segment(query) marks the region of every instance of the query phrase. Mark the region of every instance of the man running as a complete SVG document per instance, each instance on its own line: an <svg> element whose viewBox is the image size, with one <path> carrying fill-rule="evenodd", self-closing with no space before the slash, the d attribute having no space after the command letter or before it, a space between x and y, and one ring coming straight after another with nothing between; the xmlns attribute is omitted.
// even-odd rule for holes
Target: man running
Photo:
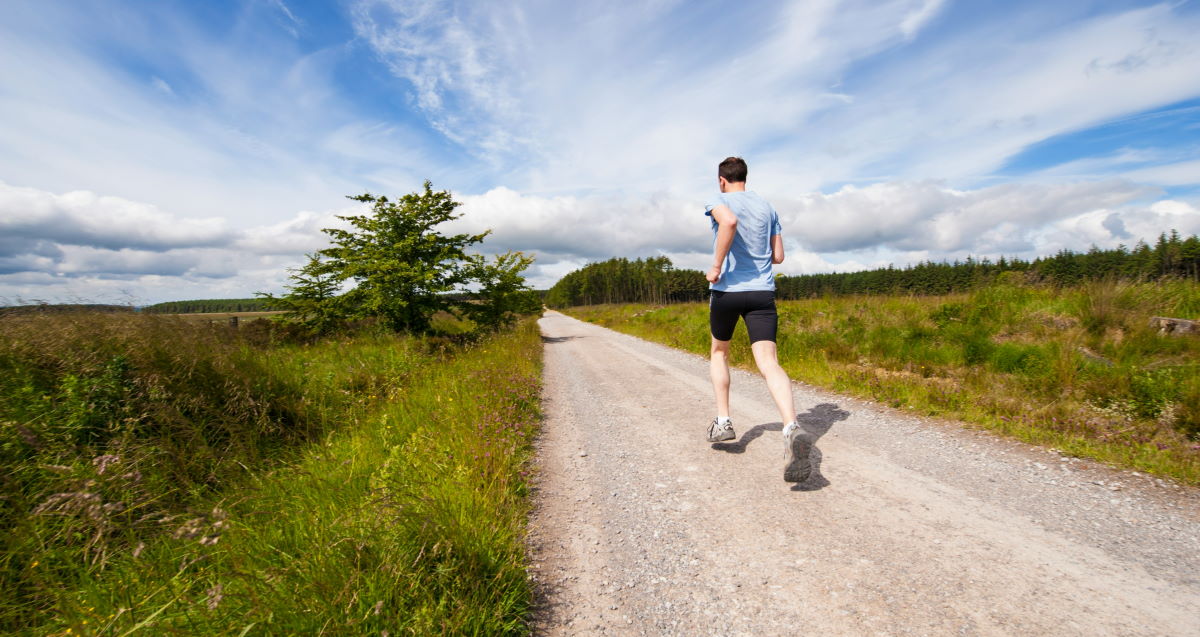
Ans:
<svg viewBox="0 0 1200 637"><path fill-rule="evenodd" d="M717 416L708 427L709 442L727 441L736 438L729 414L729 359L730 343L739 317L745 321L755 361L767 384L782 419L786 454L784 481L801 482L807 479L811 469L809 461L810 445L797 422L789 378L777 361L776 335L778 319L775 304L775 288L772 265L784 261L784 251L778 214L770 204L754 192L746 190L748 167L740 157L728 157L718 165L719 192L706 207L705 215L710 216L714 235L714 261L706 276L710 284L710 330L712 338L710 372L717 404Z"/></svg>

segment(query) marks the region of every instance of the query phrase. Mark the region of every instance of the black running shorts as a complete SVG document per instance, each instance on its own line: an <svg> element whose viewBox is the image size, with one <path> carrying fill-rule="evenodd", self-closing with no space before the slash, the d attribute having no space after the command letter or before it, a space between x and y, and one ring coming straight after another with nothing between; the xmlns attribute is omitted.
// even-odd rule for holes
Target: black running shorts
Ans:
<svg viewBox="0 0 1200 637"><path fill-rule="evenodd" d="M727 292L712 290L710 298L710 330L713 337L721 341L731 341L739 316L745 321L751 343L764 340L776 342L778 316L776 311L774 291L759 291Z"/></svg>

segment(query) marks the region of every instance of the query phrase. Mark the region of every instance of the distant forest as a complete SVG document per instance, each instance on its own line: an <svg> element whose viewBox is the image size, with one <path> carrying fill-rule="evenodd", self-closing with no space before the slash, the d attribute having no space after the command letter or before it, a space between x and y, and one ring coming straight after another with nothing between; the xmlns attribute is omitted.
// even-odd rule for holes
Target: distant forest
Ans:
<svg viewBox="0 0 1200 637"><path fill-rule="evenodd" d="M609 303L633 302L664 303L701 301L708 296L708 282L700 271L675 269L667 256L633 260L618 258L590 264L568 274L550 288L545 297L545 304L550 307L563 307Z"/></svg>
<svg viewBox="0 0 1200 637"><path fill-rule="evenodd" d="M0 307L0 315L55 314L78 312L124 313L134 311L132 306L107 304L63 304L34 303L30 304Z"/></svg>
<svg viewBox="0 0 1200 637"><path fill-rule="evenodd" d="M143 307L141 311L151 313L166 313L171 314L194 313L241 312L271 311L277 309L269 299L257 298L249 298L247 299L218 299L174 301L160 303Z"/></svg>
<svg viewBox="0 0 1200 637"><path fill-rule="evenodd" d="M996 261L970 258L953 262L924 262L900 268L890 267L865 271L776 277L777 297L784 300L843 295L886 295L893 294L936 295L964 291L996 280L1002 273L1015 272L1022 283L1069 286L1096 279L1150 280L1167 277L1200 280L1200 237L1193 235L1184 239L1175 230L1161 235L1153 246L1140 240L1132 249L1122 246L1105 251L1096 247L1081 253L1066 250L1030 261L1003 257ZM652 303L693 302L707 299L708 284L701 271L675 269L667 257L631 260L618 258L588 265L565 276L548 291L545 303L551 307L631 302Z"/></svg>

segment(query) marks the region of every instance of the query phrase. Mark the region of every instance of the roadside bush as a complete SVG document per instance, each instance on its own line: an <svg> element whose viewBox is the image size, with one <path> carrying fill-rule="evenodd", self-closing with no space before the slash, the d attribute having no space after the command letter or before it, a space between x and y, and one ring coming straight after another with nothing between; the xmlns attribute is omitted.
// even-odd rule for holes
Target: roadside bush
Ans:
<svg viewBox="0 0 1200 637"><path fill-rule="evenodd" d="M522 543L529 505L527 471L539 414L541 339L534 321L522 321L514 330L490 334L468 343L428 349L420 339L379 332L322 341L310 347L277 349L261 353L269 371L297 381L307 400L330 409L322 418L347 423L268 469L250 466L227 492L196 501L186 514L170 523L171 533L146 542L145 550L112 558L107 569L53 590L53 612L43 613L30 625L34 634L273 635L526 635L531 594Z"/></svg>
<svg viewBox="0 0 1200 637"><path fill-rule="evenodd" d="M72 570L81 562L101 569L113 551L130 550L147 537L176 530L176 518L199 496L220 488L225 477L273 457L277 449L313 438L323 424L307 415L298 386L265 368L257 352L240 341L236 332L159 315L75 313L39 316L6 316L0 324L0 597L22 601L25 607L0 606L0 628L48 603L46 587L39 584L58 569Z"/></svg>
<svg viewBox="0 0 1200 637"><path fill-rule="evenodd" d="M1000 373L1013 374L1019 374L1031 377L1040 377L1045 373L1047 356L1040 347L1010 343L1003 343L995 346L989 361L991 368Z"/></svg>

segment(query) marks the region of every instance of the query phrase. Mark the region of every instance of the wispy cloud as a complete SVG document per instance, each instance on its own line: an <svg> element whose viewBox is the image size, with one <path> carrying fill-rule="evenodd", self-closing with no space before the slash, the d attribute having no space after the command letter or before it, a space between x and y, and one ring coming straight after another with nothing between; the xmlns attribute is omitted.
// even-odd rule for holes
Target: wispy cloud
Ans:
<svg viewBox="0 0 1200 637"><path fill-rule="evenodd" d="M283 0L266 0L268 4L275 8L286 19L287 23L285 26L293 37L298 37L299 33L298 29L302 26L302 23Z"/></svg>
<svg viewBox="0 0 1200 637"><path fill-rule="evenodd" d="M213 295L277 286L286 268L317 247L348 193L414 191L426 177L464 200L462 227L495 229L487 249L537 252L536 281L543 285L587 259L666 253L685 266L702 266L710 237L698 204L714 186L715 162L732 153L750 159L752 188L769 195L784 216L792 254L783 271L818 271L931 258L1109 245L1173 227L1196 232L1196 201L1168 199L1200 183L1188 110L1200 94L1200 12L1183 3L1012 3L999 7L940 0L799 0L731 6L708 2L557 3L539 0L492 3L422 0L348 0L342 5L285 0L253 0L233 12L193 12L190 5L16 3L5 6L0 26L0 181L0 259L0 290L135 285L148 294L206 289ZM1033 162L1014 162L1054 141L1117 124L1131 131L1155 129L1155 135L1066 153L1062 144Z"/></svg>
<svg viewBox="0 0 1200 637"><path fill-rule="evenodd" d="M1132 170L1125 173L1126 177L1138 181L1166 186L1189 185L1200 184L1200 158L1192 160L1160 165Z"/></svg>
<svg viewBox="0 0 1200 637"><path fill-rule="evenodd" d="M913 10L905 16L900 25L900 29L906 39L912 40L923 27L936 17L938 13L946 3L946 0L926 0L923 4Z"/></svg>
<svg viewBox="0 0 1200 637"><path fill-rule="evenodd" d="M857 98L852 106L827 114L813 142L834 150L819 158L832 160L823 171L828 178L838 178L829 171L853 174L888 174L905 178L942 178L964 183L985 178L1008 158L1040 140L1199 95L1200 76L1190 70L1200 67L1200 50L1192 36L1200 27L1200 19L1193 13L1181 14L1175 5L1155 6L1031 29L1025 21L1014 20L1008 25L981 24L967 26L946 38L861 76L848 90Z"/></svg>
<svg viewBox="0 0 1200 637"><path fill-rule="evenodd" d="M428 136L399 121L386 121L362 115L352 96L339 89L336 74L346 52L336 47L304 53L281 38L260 32L238 47L158 7L139 10L112 6L130 32L115 34L102 44L126 50L97 53L98 43L88 41L94 21L86 8L78 12L49 6L35 19L0 27L0 76L4 77L5 97L0 100L0 178L8 183L58 191L80 189L168 206L177 213L197 217L224 215L233 226L268 222L310 207L340 207L343 196L369 189L416 188L425 176L443 177L453 161L426 172L420 162L439 155L427 142ZM111 59L136 54L162 68L130 68Z"/></svg>
<svg viewBox="0 0 1200 637"><path fill-rule="evenodd" d="M868 176L913 179L947 179L962 185L977 184L1016 153L1039 140L1200 94L1200 48L1192 43L1200 18L1169 4L1058 21L1054 10L1014 6L1002 22L981 19L924 43L920 33L949 10L946 2L926 1L785 3L730 16L705 6L662 4L627 14L590 6L527 3L489 4L365 0L356 5L356 29L398 75L411 82L416 101L449 139L497 164L516 161L522 169L501 175L511 188L571 193L590 188L657 190L666 184L687 190L707 185L712 160L736 152L756 159L759 176L806 191ZM1045 14L1035 23L1020 14ZM663 48L663 42L697 43Z"/></svg>

